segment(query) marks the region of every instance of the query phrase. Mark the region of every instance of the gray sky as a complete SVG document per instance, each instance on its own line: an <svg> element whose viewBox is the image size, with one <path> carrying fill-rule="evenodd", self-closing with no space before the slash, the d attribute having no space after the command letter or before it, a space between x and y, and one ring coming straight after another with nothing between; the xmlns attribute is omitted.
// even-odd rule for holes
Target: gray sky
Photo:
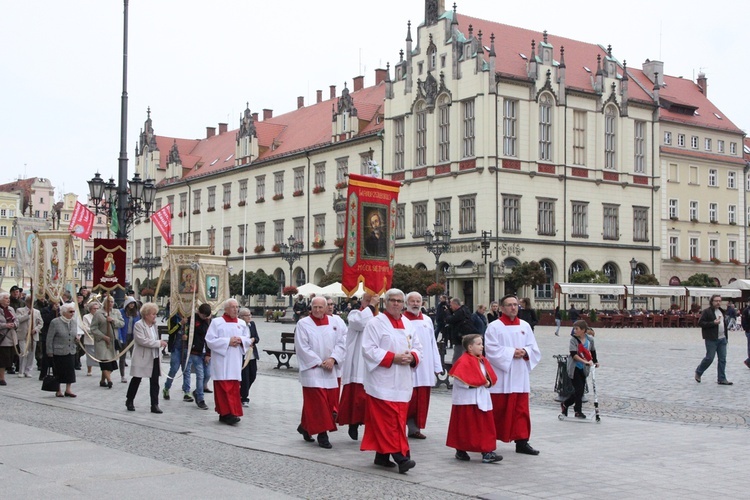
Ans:
<svg viewBox="0 0 750 500"><path fill-rule="evenodd" d="M128 89L129 97L128 148L130 178L133 173L135 144L150 105L156 134L189 138L204 138L205 127L228 121L230 130L238 126L239 115L248 101L253 112L269 107L277 115L296 109L297 96L305 96L305 103L314 103L317 88L328 98L328 85L336 85L338 92L357 75L364 74L366 87L374 83L374 69L397 62L405 40L407 20L416 26L424 19L424 0L381 0L377 2L277 0L265 2L233 0L130 0ZM31 0L3 2L0 12L0 80L4 83L0 95L0 144L5 155L0 183L32 176L51 178L59 197L64 191L85 195L88 181L97 170L106 178L116 175L119 150L120 101L122 82L122 0ZM750 14L750 4L742 0L720 0L709 3L690 0L630 1L625 4L567 0L547 9L539 3L469 0L458 3L458 13L604 45L612 44L615 57L637 68L646 58L664 60L666 74L694 80L700 69L708 75L710 99L740 128L750 130L750 101L740 93L750 79L744 23Z"/></svg>

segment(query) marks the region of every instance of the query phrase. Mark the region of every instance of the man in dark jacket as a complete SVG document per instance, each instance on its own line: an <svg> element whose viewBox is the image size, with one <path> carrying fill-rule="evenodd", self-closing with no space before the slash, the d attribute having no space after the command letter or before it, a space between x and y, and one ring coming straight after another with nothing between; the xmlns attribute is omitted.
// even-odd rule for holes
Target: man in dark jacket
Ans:
<svg viewBox="0 0 750 500"><path fill-rule="evenodd" d="M700 384L702 375L712 363L715 356L718 354L718 365L717 369L718 375L718 384L723 385L733 385L733 383L727 380L725 372L728 337L728 328L727 330L728 319L724 310L720 307L722 299L720 295L712 295L710 299L710 306L702 312L698 324L701 329L706 348L706 355L696 369L695 374L695 380Z"/></svg>
<svg viewBox="0 0 750 500"><path fill-rule="evenodd" d="M462 305L461 301L457 298L452 298L450 302L450 309L451 313L445 319L447 325L449 325L452 334L453 354L452 362L455 363L458 358L464 353L464 349L462 345L462 339L465 334L478 333L472 321L472 313L466 305Z"/></svg>
<svg viewBox="0 0 750 500"><path fill-rule="evenodd" d="M439 332L443 334L442 340L445 342L446 348L450 346L450 339L448 335L446 335L446 324L445 320L450 311L448 299L446 295L441 295L438 303L436 307L436 325L435 336L437 341Z"/></svg>

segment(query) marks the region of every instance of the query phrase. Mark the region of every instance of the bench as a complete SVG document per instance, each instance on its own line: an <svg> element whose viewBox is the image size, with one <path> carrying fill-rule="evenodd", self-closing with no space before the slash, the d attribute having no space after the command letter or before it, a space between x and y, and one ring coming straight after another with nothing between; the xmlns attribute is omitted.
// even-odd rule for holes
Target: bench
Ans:
<svg viewBox="0 0 750 500"><path fill-rule="evenodd" d="M265 352L276 357L277 361L277 366L273 369L278 369L282 366L286 366L287 369L291 368L290 363L291 358L296 352L294 346L294 340L295 336L294 332L281 332L281 350L268 349L264 349ZM291 344L291 349L286 347Z"/></svg>
<svg viewBox="0 0 750 500"><path fill-rule="evenodd" d="M444 384L448 390L452 389L453 384L450 382L450 378L448 373L452 366L452 360L446 364L445 355L446 357L446 351L445 342L441 340L437 344L443 370L436 378L436 382L433 388L437 388Z"/></svg>

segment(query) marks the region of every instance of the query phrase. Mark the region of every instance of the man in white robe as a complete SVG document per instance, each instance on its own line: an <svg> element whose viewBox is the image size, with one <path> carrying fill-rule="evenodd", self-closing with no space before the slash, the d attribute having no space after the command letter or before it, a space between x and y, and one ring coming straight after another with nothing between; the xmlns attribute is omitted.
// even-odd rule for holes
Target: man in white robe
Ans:
<svg viewBox="0 0 750 500"><path fill-rule="evenodd" d="M212 357L210 365L211 374L214 384L214 399L217 413L221 422L231 425L238 423L243 414L240 393L241 372L244 354L251 348L251 340L246 323L238 317L239 305L235 299L228 299L224 304L224 314L212 320L206 333L205 342L211 350Z"/></svg>
<svg viewBox="0 0 750 500"><path fill-rule="evenodd" d="M326 449L332 448L327 432L337 430L334 414L338 403L339 391L338 381L335 370L335 365L343 361L345 352L345 329L328 314L325 296L312 299L310 315L298 321L295 332L295 348L299 363L299 379L303 389L303 404L301 422L297 429L306 441L313 441L312 435L316 435L319 446Z"/></svg>
<svg viewBox="0 0 750 500"><path fill-rule="evenodd" d="M376 451L374 464L385 467L398 467L399 473L405 473L416 465L410 456L409 446L405 430L408 406L413 390L412 368L418 366L422 353L422 346L411 322L402 315L405 297L402 291L390 288L385 294L386 311L368 322L363 334L362 351L366 367L365 390L368 396L365 420L365 430L360 449L364 451ZM389 460L389 454L394 458L395 464Z"/></svg>
<svg viewBox="0 0 750 500"><path fill-rule="evenodd" d="M348 434L354 440L358 440L358 427L364 423L365 411L367 398L364 388L365 366L362 354L362 334L367 323L374 318L377 313L378 296L366 292L362 297L360 309L350 311L347 318L349 322L346 339L346 353L342 373L342 391L339 405L338 420L339 425L349 425Z"/></svg>
<svg viewBox="0 0 750 500"><path fill-rule="evenodd" d="M513 295L506 295L500 302L502 314L498 320L490 323L485 333L485 353L498 378L498 382L490 388L497 438L504 442L516 441L516 452L531 455L538 455L539 451L531 447L528 442L531 430L529 407L530 371L539 363L541 356L534 334L529 324L518 317L518 299Z"/></svg>
<svg viewBox="0 0 750 500"><path fill-rule="evenodd" d="M434 326L430 317L422 314L422 304L423 300L421 294L417 292L410 292L406 297L407 310L404 312L404 316L409 319L413 326L423 348L422 357L418 366L413 369L413 391L409 406L407 417L408 438L425 439L426 437L421 431L426 425L431 389L435 384L437 375L441 373L443 369L441 360L434 334Z"/></svg>

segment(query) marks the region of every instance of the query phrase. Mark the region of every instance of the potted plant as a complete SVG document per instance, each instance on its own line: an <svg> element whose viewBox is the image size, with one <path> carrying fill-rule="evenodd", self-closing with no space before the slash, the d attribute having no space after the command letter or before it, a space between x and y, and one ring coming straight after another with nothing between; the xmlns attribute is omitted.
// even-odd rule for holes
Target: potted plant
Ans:
<svg viewBox="0 0 750 500"><path fill-rule="evenodd" d="M238 206L241 207L245 206L246 204L246 200L242 200L238 202Z"/></svg>
<svg viewBox="0 0 750 500"><path fill-rule="evenodd" d="M741 262L737 259L730 259L729 261L734 264L737 265L741 265Z"/></svg>
<svg viewBox="0 0 750 500"><path fill-rule="evenodd" d="M293 192L293 196L296 197L303 196L304 192L302 189L298 189L300 190L296 190Z"/></svg>
<svg viewBox="0 0 750 500"><path fill-rule="evenodd" d="M296 286L287 286L282 289L282 294L286 296L292 295L292 296L297 294L298 290Z"/></svg>
<svg viewBox="0 0 750 500"><path fill-rule="evenodd" d="M183 216L184 218L185 213L184 211L180 211L178 214L178 217L182 218Z"/></svg>
<svg viewBox="0 0 750 500"><path fill-rule="evenodd" d="M347 187L348 185L347 181L342 181L338 183L335 185L336 189L343 189Z"/></svg>
<svg viewBox="0 0 750 500"><path fill-rule="evenodd" d="M244 253L245 251L244 247L241 246L237 248L237 252L240 254Z"/></svg>
<svg viewBox="0 0 750 500"><path fill-rule="evenodd" d="M721 260L715 257L713 257L710 259L712 263L717 264L721 264Z"/></svg>
<svg viewBox="0 0 750 500"><path fill-rule="evenodd" d="M264 197L260 197L256 199L256 203L261 203L265 202L265 198Z"/></svg>
<svg viewBox="0 0 750 500"><path fill-rule="evenodd" d="M224 249L223 251L223 255L226 256L230 255L231 251L228 249Z"/></svg>
<svg viewBox="0 0 750 500"><path fill-rule="evenodd" d="M279 194L275 194L273 197L273 200L278 201L278 200L282 200L284 197L284 195L280 193Z"/></svg>
<svg viewBox="0 0 750 500"><path fill-rule="evenodd" d="M426 294L429 296L437 296L442 294L445 292L445 288L443 284L439 283L433 283L429 285L428 285L426 289Z"/></svg>
<svg viewBox="0 0 750 500"><path fill-rule="evenodd" d="M325 192L325 187L323 186L315 186L313 189L313 193L316 194L322 193Z"/></svg>
<svg viewBox="0 0 750 500"><path fill-rule="evenodd" d="M312 246L317 249L323 248L325 245L325 240L320 239L322 240L317 240L312 242Z"/></svg>
<svg viewBox="0 0 750 500"><path fill-rule="evenodd" d="M194 214L192 215L196 215L201 213L201 210L199 209L194 209L192 213Z"/></svg>
<svg viewBox="0 0 750 500"><path fill-rule="evenodd" d="M343 247L345 243L345 238L341 237L342 238L336 238L334 241L334 245L339 248L343 248Z"/></svg>
<svg viewBox="0 0 750 500"><path fill-rule="evenodd" d="M695 262L696 263L701 263L702 261L702 259L697 256L693 256L692 258L691 256L691 261Z"/></svg>
<svg viewBox="0 0 750 500"><path fill-rule="evenodd" d="M279 253L281 249L279 244L277 243L278 244L274 244L272 248L272 251L276 253Z"/></svg>
<svg viewBox="0 0 750 500"><path fill-rule="evenodd" d="M683 261L682 260L680 257L676 256L672 256L671 259L673 261L678 263Z"/></svg>
<svg viewBox="0 0 750 500"><path fill-rule="evenodd" d="M207 212L214 212L215 210L215 206L212 206L207 208Z"/></svg>
<svg viewBox="0 0 750 500"><path fill-rule="evenodd" d="M133 258L133 263L136 264L138 264L140 262L140 258L135 258L134 260Z"/></svg>
<svg viewBox="0 0 750 500"><path fill-rule="evenodd" d="M257 254L259 254L265 251L265 247L262 245L258 245L254 248L254 252Z"/></svg>

